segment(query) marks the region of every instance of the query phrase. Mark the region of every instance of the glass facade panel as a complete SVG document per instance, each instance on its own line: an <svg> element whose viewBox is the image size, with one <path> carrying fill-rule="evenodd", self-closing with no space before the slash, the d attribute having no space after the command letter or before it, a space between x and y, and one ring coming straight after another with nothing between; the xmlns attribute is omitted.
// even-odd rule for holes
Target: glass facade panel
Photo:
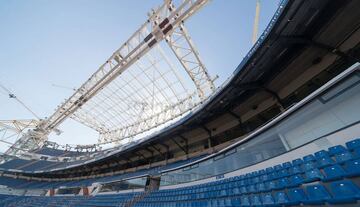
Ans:
<svg viewBox="0 0 360 207"><path fill-rule="evenodd" d="M224 153L199 163L196 167L190 167L168 172L162 174L161 179L161 186L172 185L189 182L220 175L252 165L274 157L326 135L360 121L360 77L358 72L354 72L351 76L323 94L320 95L298 110L264 132L236 147L236 150L231 149Z"/></svg>
<svg viewBox="0 0 360 207"><path fill-rule="evenodd" d="M102 192L119 191L123 190L136 189L144 189L145 187L147 178L146 177L142 177L140 178L131 179L127 180L119 181L111 183L105 184L102 188Z"/></svg>

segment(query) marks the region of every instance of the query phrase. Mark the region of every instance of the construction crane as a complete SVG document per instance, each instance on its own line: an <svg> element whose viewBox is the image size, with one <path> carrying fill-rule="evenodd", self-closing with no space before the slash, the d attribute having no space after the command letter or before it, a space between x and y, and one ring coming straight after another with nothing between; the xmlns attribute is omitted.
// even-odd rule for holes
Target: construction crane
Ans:
<svg viewBox="0 0 360 207"><path fill-rule="evenodd" d="M12 92L6 87L2 84L0 82L0 88L5 91L8 95L8 96L10 99L14 99L15 100L29 112L35 117L39 120L40 118L36 113L21 100Z"/></svg>
<svg viewBox="0 0 360 207"><path fill-rule="evenodd" d="M257 40L258 36L259 21L260 11L260 0L256 0L256 6L255 15L253 28L252 43L255 44Z"/></svg>
<svg viewBox="0 0 360 207"><path fill-rule="evenodd" d="M11 120L0 120L0 141L1 143L6 145L11 146L23 136L26 136L29 129L30 130L35 129L36 127L40 122L40 117L28 106L17 96L9 89L2 84L0 82L0 89L2 89L8 97L9 98L14 100L17 102L35 117L37 119L33 119ZM19 151L25 151L25 149L16 149ZM1 163L1 158L0 161Z"/></svg>

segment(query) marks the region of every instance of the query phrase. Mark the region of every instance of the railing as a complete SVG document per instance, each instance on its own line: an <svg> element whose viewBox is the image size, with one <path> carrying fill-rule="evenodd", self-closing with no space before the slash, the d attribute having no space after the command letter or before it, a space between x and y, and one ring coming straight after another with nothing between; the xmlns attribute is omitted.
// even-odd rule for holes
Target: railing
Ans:
<svg viewBox="0 0 360 207"><path fill-rule="evenodd" d="M135 196L131 199L123 204L124 205L118 206L121 207L131 207L137 203L138 202L142 200L145 196L149 195L152 191L151 190L147 190L142 193L139 193L141 194Z"/></svg>

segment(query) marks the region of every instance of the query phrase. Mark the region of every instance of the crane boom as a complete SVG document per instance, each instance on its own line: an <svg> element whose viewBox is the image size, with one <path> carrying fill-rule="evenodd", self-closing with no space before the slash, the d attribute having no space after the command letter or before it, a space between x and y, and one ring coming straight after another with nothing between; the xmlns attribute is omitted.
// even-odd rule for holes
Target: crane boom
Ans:
<svg viewBox="0 0 360 207"><path fill-rule="evenodd" d="M254 45L257 40L259 23L260 9L260 0L257 0L256 2L256 6L255 17L254 22L253 33L252 38L252 42Z"/></svg>

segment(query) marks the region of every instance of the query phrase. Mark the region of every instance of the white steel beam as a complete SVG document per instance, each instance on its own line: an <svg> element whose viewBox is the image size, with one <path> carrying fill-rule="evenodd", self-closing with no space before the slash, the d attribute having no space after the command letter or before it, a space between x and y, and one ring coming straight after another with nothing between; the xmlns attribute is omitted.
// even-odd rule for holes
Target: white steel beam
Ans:
<svg viewBox="0 0 360 207"><path fill-rule="evenodd" d="M56 112L38 127L47 134L75 112L80 107L95 95L99 91L112 81L153 47L168 36L188 18L202 7L208 0L185 0L176 10L172 10L166 7L169 6L165 3L160 7L150 16L149 20L145 23L131 36L129 40L124 43L81 87L55 111ZM157 15L161 17L161 22L156 26L151 19Z"/></svg>
<svg viewBox="0 0 360 207"><path fill-rule="evenodd" d="M197 98L192 95L184 99L173 105L165 107L160 113L157 113L152 116L135 123L116 130L104 133L100 133L99 142L101 144L105 144L115 142L119 143L120 141L128 139L129 142L133 141L133 138L137 135L150 130L165 123L183 115L187 112L200 104L200 103L193 100Z"/></svg>
<svg viewBox="0 0 360 207"><path fill-rule="evenodd" d="M173 33L166 38L168 44L192 80L196 87L200 98L203 100L215 91L215 86L205 66L200 59L199 54L186 29L182 23L174 31Z"/></svg>

